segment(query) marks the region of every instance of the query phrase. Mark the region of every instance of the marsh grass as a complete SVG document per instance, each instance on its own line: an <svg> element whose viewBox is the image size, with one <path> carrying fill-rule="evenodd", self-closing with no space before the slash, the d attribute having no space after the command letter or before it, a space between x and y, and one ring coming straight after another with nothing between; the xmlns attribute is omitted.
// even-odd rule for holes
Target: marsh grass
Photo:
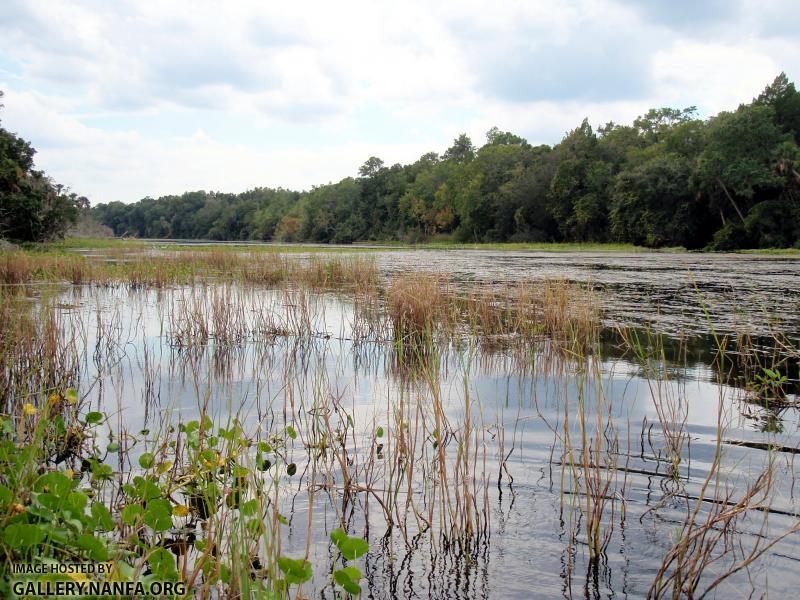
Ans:
<svg viewBox="0 0 800 600"><path fill-rule="evenodd" d="M489 344L515 341L525 343L545 336L560 343L565 350L573 351L590 343L599 326L599 311L596 297L590 289L560 281L546 280L537 284L506 285L501 287L475 286L466 289L440 274L420 272L400 276L390 280L385 293L388 314L393 326L394 340L430 339L438 336L457 341L465 336Z"/></svg>
<svg viewBox="0 0 800 600"><path fill-rule="evenodd" d="M9 414L20 414L23 403L34 403L40 395L75 386L79 376L79 362L76 352L77 340L66 331L61 316L52 301L36 306L29 302L0 294L0 396L2 400L2 412Z"/></svg>
<svg viewBox="0 0 800 600"><path fill-rule="evenodd" d="M744 481L731 480L725 473L723 443L728 423L727 404L722 383L727 380L733 363L728 354L730 345L728 337L718 335L701 296L701 302L716 349L716 369L719 379L716 431L713 459L696 496L684 495L687 513L671 547L664 556L648 593L648 598L673 597L702 598L714 593L721 584L740 571L745 570L784 538L800 531L800 520L778 533L770 531L769 519L775 494L774 477L777 456L770 449L763 469L754 475L750 473ZM750 365L758 351L751 345L749 336L737 336L734 355L740 364ZM744 523L760 514L762 521L757 533L744 543L739 535Z"/></svg>
<svg viewBox="0 0 800 600"><path fill-rule="evenodd" d="M681 467L684 460L683 454L689 438L687 430L688 408L685 386L685 377L678 377L676 382L672 381L670 362L666 355L663 337L659 334L646 329L642 331L631 328L620 328L620 336L633 355L635 362L640 368L647 384L660 427L664 446L655 450L657 460L665 460L671 477L677 481L682 478ZM686 364L685 348L678 348L678 363Z"/></svg>
<svg viewBox="0 0 800 600"><path fill-rule="evenodd" d="M567 538L565 576L571 582L574 555L579 544L588 548L589 562L595 568L604 557L618 519L620 526L624 527L625 516L625 495L627 486L626 451L622 448L611 402L604 389L599 357L586 355L584 349L597 346L587 346L585 339L573 344L569 354L558 352L555 360L539 367L558 374L560 392L563 396L556 423L547 423L555 438L552 449L553 460L559 468L560 511Z"/></svg>
<svg viewBox="0 0 800 600"><path fill-rule="evenodd" d="M12 286L17 286L37 281L46 281L59 280L79 285L92 279L91 265L82 257L65 253L30 253L22 251L0 253L0 284Z"/></svg>
<svg viewBox="0 0 800 600"><path fill-rule="evenodd" d="M566 532L566 580L569 587L576 554L584 547L595 571L606 561L612 537L627 526L631 424L620 423L604 379L599 304L595 291L559 280L498 286L463 285L439 273L380 274L368 256L288 257L268 252L198 251L163 253L135 247L102 260L54 252L4 254L0 265L0 387L3 411L0 492L2 527L20 533L0 539L6 560L36 560L44 547L50 559L116 560L122 578L150 577L185 582L197 597L305 597L323 588L354 594L362 573L351 563L368 551L362 545L381 527L410 554L425 538L434 556L474 558L491 543L497 490L505 476L514 497L511 457L518 423L481 396L475 372L496 362L519 377L545 377L556 383L547 393L557 411L552 452L560 513ZM723 397L714 458L695 498L680 488L665 490L665 498L686 501L686 519L655 574L650 596L693 597L751 565L789 531L771 535L765 525L749 550L737 549L737 528L751 514L768 515L774 476L772 462L737 495L723 478L722 423ZM655 458L669 463L667 478L678 479L687 442L685 393L673 380L663 341L656 333L620 329L620 340L647 382L665 444ZM359 369L383 373L376 365L385 364L392 391L368 410L356 404L354 391L329 362L332 344L350 344ZM141 347L141 379L134 388L151 419L151 428L133 432L124 417L128 392L122 358ZM148 324L166 341L170 367L191 392L190 412L161 395L159 365ZM322 517L336 532L327 543L330 569L324 573L312 562ZM743 336L741 360L751 375L782 366L755 356ZM347 299L350 318L329 331L326 308L333 299ZM46 281L81 286L73 307L65 304L63 293L46 294ZM42 531L68 528L68 514L76 514L82 528L55 539ZM100 303L103 294L129 302L131 315ZM727 342L719 339L717 372L725 384ZM287 529L304 543L289 547ZM243 395L242 380L254 382ZM653 513L667 503L654 500Z"/></svg>
<svg viewBox="0 0 800 600"><path fill-rule="evenodd" d="M374 262L368 256L292 257L272 252L235 252L213 249L205 251L155 252L137 246L133 248L110 248L101 255L85 256L63 251L17 251L0 253L0 283L9 286L47 282L68 282L76 285L91 284L102 286L122 285L137 289L158 288L180 285L192 285L199 280L244 281L254 284L271 286L301 284L317 289L352 289L373 287L377 280L377 272Z"/></svg>
<svg viewBox="0 0 800 600"><path fill-rule="evenodd" d="M440 276L433 274L414 274L404 277L398 277L390 282L386 294L386 302L389 314L393 324L395 341L400 344L416 340L430 340L434 334L434 328L441 325L447 332L450 322L446 300L447 282Z"/></svg>

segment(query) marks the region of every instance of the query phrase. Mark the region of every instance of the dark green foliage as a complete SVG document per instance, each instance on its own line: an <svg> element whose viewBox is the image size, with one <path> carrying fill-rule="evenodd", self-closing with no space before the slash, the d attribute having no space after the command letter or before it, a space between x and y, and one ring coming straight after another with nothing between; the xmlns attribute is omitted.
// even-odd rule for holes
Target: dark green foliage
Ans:
<svg viewBox="0 0 800 600"><path fill-rule="evenodd" d="M46 241L61 238L69 226L77 221L79 208L89 205L87 200L74 194L70 194L61 186L55 184L40 171L35 171L33 159L35 151L29 143L0 126L0 237L16 241Z"/></svg>
<svg viewBox="0 0 800 600"><path fill-rule="evenodd" d="M791 246L796 240L800 239L800 204L783 199L778 200L767 200L756 205L748 214L745 221L745 227L750 244L762 248L778 248Z"/></svg>
<svg viewBox="0 0 800 600"><path fill-rule="evenodd" d="M775 122L784 133L792 134L796 142L800 143L800 93L796 89L794 83L788 81L786 74L782 73L754 100L754 104L769 106L773 108Z"/></svg>
<svg viewBox="0 0 800 600"><path fill-rule="evenodd" d="M748 211L760 198L779 196L785 181L777 169L775 151L787 138L774 123L774 111L771 107L759 105L742 106L733 113L723 112L709 121L705 133L705 147L697 158L694 176L694 182L698 190L708 198L710 208L719 210L722 220L729 218L743 221Z"/></svg>
<svg viewBox="0 0 800 600"><path fill-rule="evenodd" d="M708 241L704 236L704 212L702 204L690 190L689 183L692 167L685 157L664 152L637 166L623 170L617 177L613 190L610 215L612 233L615 239L628 241L638 245L653 247L666 246L682 246L693 248L704 246Z"/></svg>
<svg viewBox="0 0 800 600"><path fill-rule="evenodd" d="M443 160L450 160L459 163L463 163L468 162L474 158L475 152L475 148L470 139L465 133L461 133L454 141L452 146L446 150L443 156Z"/></svg>
<svg viewBox="0 0 800 600"><path fill-rule="evenodd" d="M696 117L696 108L653 108L628 126L608 123L594 131L586 119L554 147L530 145L525 139L494 127L487 132L486 144L478 149L464 133L440 156L429 152L412 164L387 166L378 157L370 157L358 170L359 177L317 187L305 193L259 188L237 195L201 191L140 201L130 206L115 202L92 208L94 217L121 235L144 237L280 240L290 242L347 243L374 240L424 241L438 239L466 242L624 242L652 247L677 246L726 250L747 247L794 246L800 239L797 214L800 201L800 94L783 73L750 104L703 121Z"/></svg>
<svg viewBox="0 0 800 600"><path fill-rule="evenodd" d="M663 140L673 128L680 124L692 121L696 112L697 108L693 106L682 109L675 109L667 107L663 107L658 109L651 109L644 115L637 118L634 122L633 126L642 136L649 143L656 143Z"/></svg>

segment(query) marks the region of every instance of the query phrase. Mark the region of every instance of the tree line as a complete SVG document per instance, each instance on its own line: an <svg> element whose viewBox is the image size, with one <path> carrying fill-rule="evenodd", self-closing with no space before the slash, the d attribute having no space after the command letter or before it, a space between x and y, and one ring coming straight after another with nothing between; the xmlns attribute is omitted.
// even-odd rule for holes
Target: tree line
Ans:
<svg viewBox="0 0 800 600"><path fill-rule="evenodd" d="M800 246L800 94L783 72L750 103L706 119L699 119L695 107L651 109L628 126L610 122L594 130L586 119L554 146L530 144L522 137L492 127L480 149L463 133L443 154L427 153L411 164L386 166L378 157L368 158L355 176L302 193L285 189L257 188L238 194L198 191L129 203L113 202L92 207L92 215L119 236L336 243L397 240L409 242L448 240L459 242L624 242L643 246L717 250Z"/></svg>

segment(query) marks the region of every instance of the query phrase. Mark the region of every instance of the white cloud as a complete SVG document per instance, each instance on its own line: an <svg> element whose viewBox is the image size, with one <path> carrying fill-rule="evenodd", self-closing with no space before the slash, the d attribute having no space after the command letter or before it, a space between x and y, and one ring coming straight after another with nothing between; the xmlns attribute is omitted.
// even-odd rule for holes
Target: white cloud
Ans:
<svg viewBox="0 0 800 600"><path fill-rule="evenodd" d="M656 82L656 95L665 103L684 105L701 103L706 113L711 114L724 110L734 110L741 102L748 102L780 72L781 68L770 56L747 44L735 46L706 42L678 41L671 48L657 52L653 62L653 71Z"/></svg>
<svg viewBox="0 0 800 600"><path fill-rule="evenodd" d="M599 103L545 101L522 104L503 102L493 103L487 115L482 115L472 120L468 130L474 142L485 143L485 134L493 125L503 130L508 130L523 136L532 144L555 144L568 132L574 129L587 117L594 128L610 121L618 123L629 123L636 117L644 113L650 105L647 101L634 101L598 102Z"/></svg>
<svg viewBox="0 0 800 600"><path fill-rule="evenodd" d="M370 155L377 154L384 157L388 163L412 161L428 149L423 142L414 144L370 144L356 140L344 140L339 144L327 147L255 149L242 144L219 142L199 129L190 135L164 138L148 138L134 131L114 132L86 126L79 121L47 106L46 99L35 94L10 92L4 100L10 121L25 123L26 135L39 150L36 159L37 167L47 166L48 172L59 181L96 202L131 201L154 193L162 195L197 189L236 192L253 187L267 185L299 189L310 186L309 182L325 183L355 174L359 165Z"/></svg>

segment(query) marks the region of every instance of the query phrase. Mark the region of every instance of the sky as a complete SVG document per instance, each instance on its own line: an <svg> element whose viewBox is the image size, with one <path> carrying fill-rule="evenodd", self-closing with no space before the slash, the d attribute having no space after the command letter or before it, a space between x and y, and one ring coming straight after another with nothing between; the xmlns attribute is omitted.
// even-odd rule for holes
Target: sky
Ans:
<svg viewBox="0 0 800 600"><path fill-rule="evenodd" d="M236 193L257 186L305 189L354 175L367 157L378 156L388 164L412 162L428 151L442 152L464 131L480 146L492 125L521 135L533 143L555 144L586 116L595 127L609 121L628 123L649 108L697 106L702 117L732 109L754 97L783 70L793 82L800 80L800 47L796 0L633 0L421 1L309 2L169 0L1 0L0 5L0 90L5 91L0 125L30 141L37 150L35 166L93 202L126 201L202 189Z"/></svg>

